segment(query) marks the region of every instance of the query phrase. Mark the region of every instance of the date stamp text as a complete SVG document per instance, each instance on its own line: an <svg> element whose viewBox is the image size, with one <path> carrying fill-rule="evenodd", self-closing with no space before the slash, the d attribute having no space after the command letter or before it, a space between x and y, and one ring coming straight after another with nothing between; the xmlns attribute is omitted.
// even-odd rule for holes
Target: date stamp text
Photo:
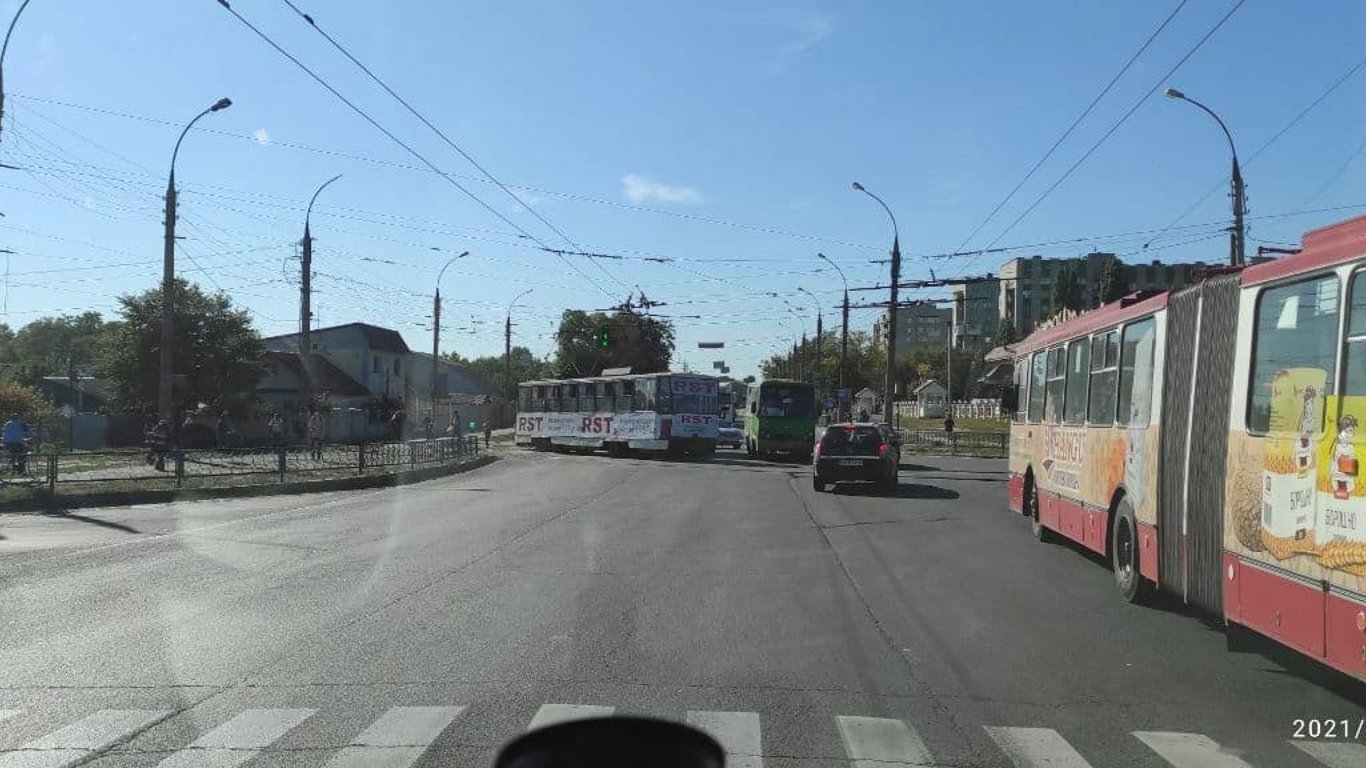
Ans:
<svg viewBox="0 0 1366 768"><path fill-rule="evenodd" d="M1292 720L1291 738L1299 740L1345 740L1360 741L1366 732L1366 720L1358 719L1300 718Z"/></svg>

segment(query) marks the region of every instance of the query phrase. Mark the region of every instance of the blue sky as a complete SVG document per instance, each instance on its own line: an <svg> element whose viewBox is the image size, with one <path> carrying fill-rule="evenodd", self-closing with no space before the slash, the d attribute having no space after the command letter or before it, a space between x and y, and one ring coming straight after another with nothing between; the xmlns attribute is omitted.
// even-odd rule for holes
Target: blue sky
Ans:
<svg viewBox="0 0 1366 768"><path fill-rule="evenodd" d="M518 227L554 247L572 248L404 111L279 0L233 0L231 6L514 225L483 208L381 134L244 27L214 0L140 0L134 4L33 0L16 28L5 63L6 109L0 160L25 169L0 171L0 247L13 249L3 311L14 328L45 314L114 309L116 294L153 287L160 279L162 195L170 150L181 125L222 95L235 106L204 119L185 141L176 169L182 195L179 268L190 278L233 295L268 335L297 329L297 242L307 199L323 180L341 174L314 208L316 312L322 325L362 320L398 328L415 349L430 348L431 284L446 257L469 250L445 275L442 347L474 356L502 351L502 318L513 296L532 288L514 313L516 342L546 353L562 308L605 308L638 287L678 318L679 356L699 368L722 356L740 376L802 329L782 298L814 321L813 291L835 323L840 282L815 253L838 260L854 286L884 282L889 223L875 203L849 189L856 178L883 197L897 214L909 277L995 271L1011 255L1064 256L1109 249L1130 260L1221 261L1227 244L1216 236L1229 204L1221 188L1143 251L1150 234L1108 236L1163 228L1226 176L1229 158L1219 129L1195 108L1153 95L1026 218L1002 231L1155 84L1176 86L1218 111L1235 134L1249 186L1251 242L1294 243L1305 230L1366 212L1366 66L1259 153L1253 154L1363 58L1366 4L1248 0L1169 80L1161 78L1237 1L1191 0L1050 161L973 240L964 240L1160 24L1178 2L609 2L296 0L296 4L581 248L636 258L607 261L568 256L576 270L519 235ZM989 245L1019 249L980 257L930 261L918 257ZM698 341L726 341L724 355L695 348ZM867 329L874 311L854 312L855 327ZM6 0L0 18L9 19L19 2Z"/></svg>

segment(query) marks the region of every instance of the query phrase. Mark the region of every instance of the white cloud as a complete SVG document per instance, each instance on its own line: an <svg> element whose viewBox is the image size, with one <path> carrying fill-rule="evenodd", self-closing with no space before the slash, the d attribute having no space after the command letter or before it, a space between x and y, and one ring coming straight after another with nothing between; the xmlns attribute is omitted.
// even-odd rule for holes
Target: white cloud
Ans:
<svg viewBox="0 0 1366 768"><path fill-rule="evenodd" d="M264 128L258 128L253 133L253 137L257 143L263 146L270 144L271 140L271 137L268 131Z"/></svg>
<svg viewBox="0 0 1366 768"><path fill-rule="evenodd" d="M775 53L768 66L769 74L777 74L788 69L796 59L834 33L835 25L828 16L815 12L810 12L794 20L792 26L795 33L793 39L781 46Z"/></svg>
<svg viewBox="0 0 1366 768"><path fill-rule="evenodd" d="M696 204L702 202L702 194L693 187L668 185L636 174L628 174L622 177L623 193L631 202L638 203L649 201L655 201L667 203Z"/></svg>
<svg viewBox="0 0 1366 768"><path fill-rule="evenodd" d="M526 191L520 191L517 196L530 208L537 208L549 199L547 196L532 192ZM527 210L524 206L514 201L508 204L507 211L513 214L525 212Z"/></svg>

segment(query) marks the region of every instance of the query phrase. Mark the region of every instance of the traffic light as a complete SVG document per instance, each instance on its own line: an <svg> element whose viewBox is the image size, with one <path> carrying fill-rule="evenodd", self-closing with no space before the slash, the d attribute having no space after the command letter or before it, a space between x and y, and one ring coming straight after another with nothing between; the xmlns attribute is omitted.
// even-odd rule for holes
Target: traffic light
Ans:
<svg viewBox="0 0 1366 768"><path fill-rule="evenodd" d="M608 330L602 330L599 334L599 346L604 349L608 348L610 345L610 334Z"/></svg>

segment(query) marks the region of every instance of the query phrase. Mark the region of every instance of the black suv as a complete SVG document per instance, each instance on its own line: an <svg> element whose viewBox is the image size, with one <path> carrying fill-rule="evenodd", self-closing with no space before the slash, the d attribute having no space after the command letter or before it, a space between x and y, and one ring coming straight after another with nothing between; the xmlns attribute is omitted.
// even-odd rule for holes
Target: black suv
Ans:
<svg viewBox="0 0 1366 768"><path fill-rule="evenodd" d="M880 425L865 423L841 423L828 426L816 447L813 463L813 486L816 491L824 491L827 484L843 481L872 481L885 490L896 489L899 452L894 433Z"/></svg>

